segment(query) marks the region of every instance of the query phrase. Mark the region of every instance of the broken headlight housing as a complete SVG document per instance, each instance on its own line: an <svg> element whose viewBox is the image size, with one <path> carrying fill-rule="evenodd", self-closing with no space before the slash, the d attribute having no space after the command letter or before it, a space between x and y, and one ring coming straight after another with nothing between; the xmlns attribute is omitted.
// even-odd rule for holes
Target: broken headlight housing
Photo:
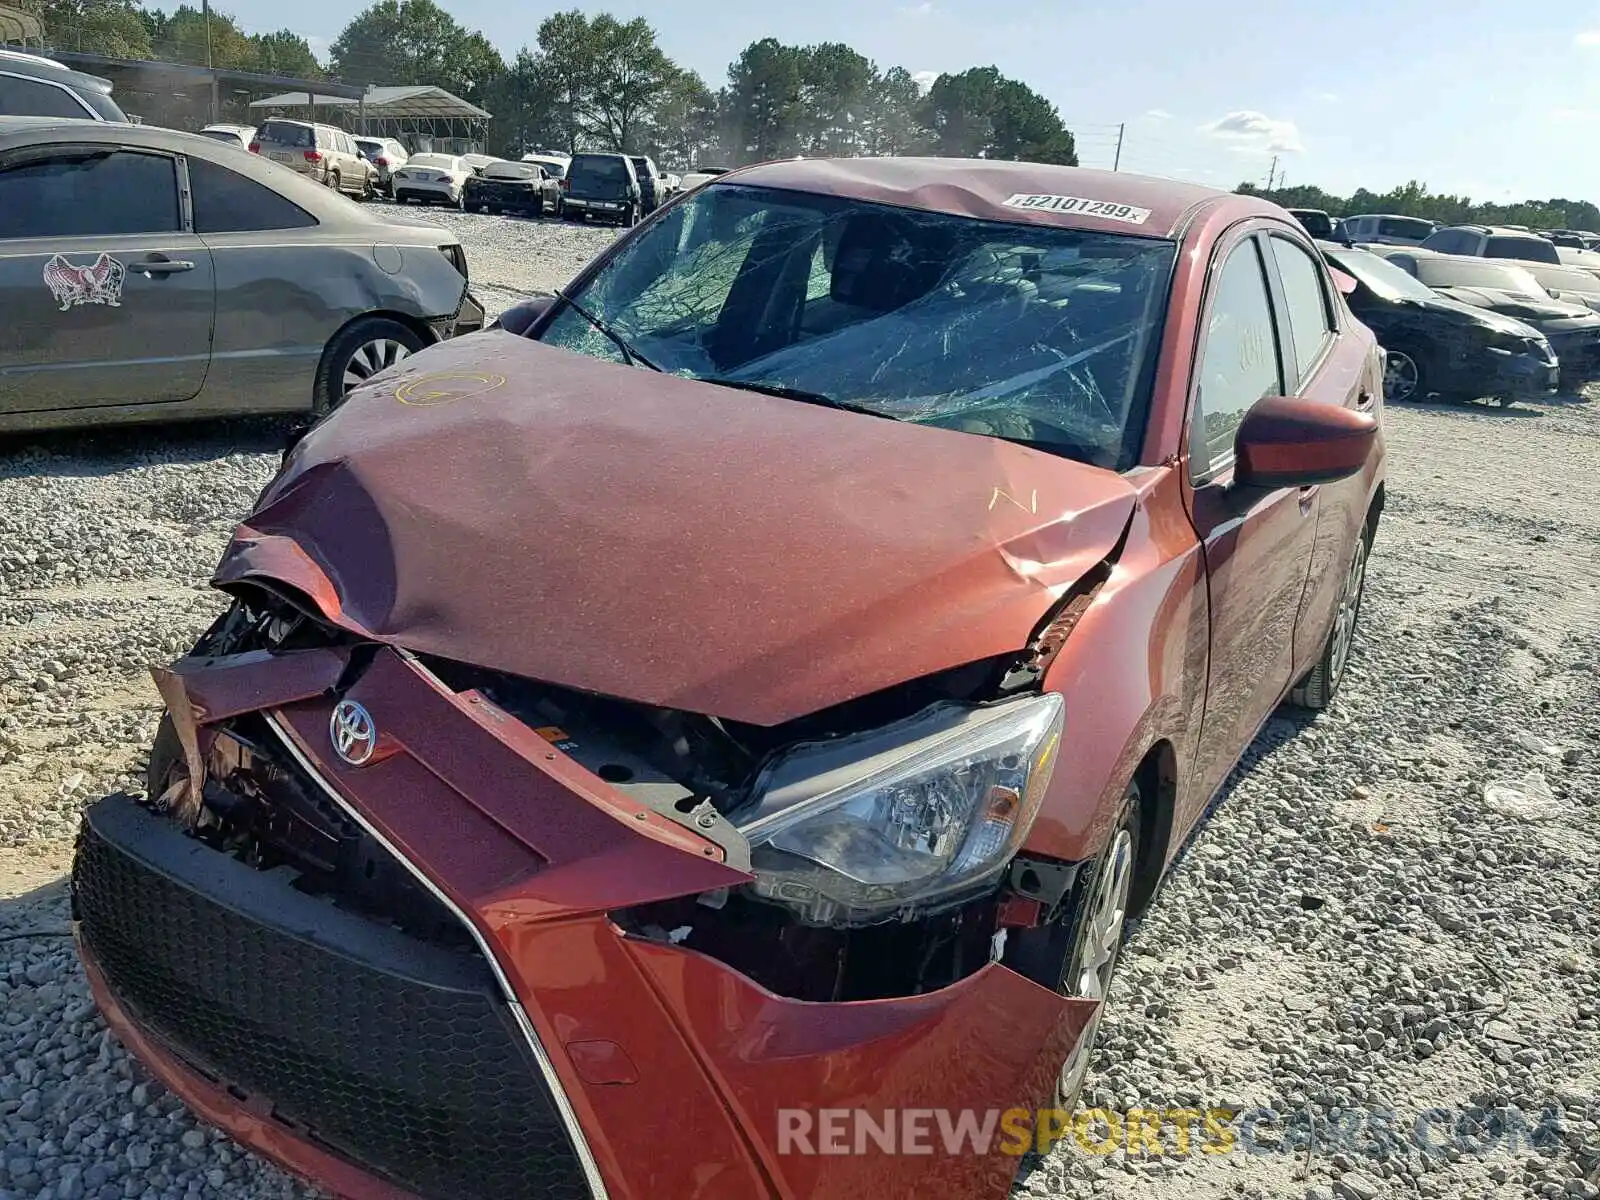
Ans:
<svg viewBox="0 0 1600 1200"><path fill-rule="evenodd" d="M869 733L794 747L767 768L758 779L756 808L739 826L751 845L754 896L789 908L808 924L845 926L911 919L978 892L1006 867L1033 822L1051 774L1062 731L1064 703L1060 695L1047 693L983 707L943 704Z"/></svg>

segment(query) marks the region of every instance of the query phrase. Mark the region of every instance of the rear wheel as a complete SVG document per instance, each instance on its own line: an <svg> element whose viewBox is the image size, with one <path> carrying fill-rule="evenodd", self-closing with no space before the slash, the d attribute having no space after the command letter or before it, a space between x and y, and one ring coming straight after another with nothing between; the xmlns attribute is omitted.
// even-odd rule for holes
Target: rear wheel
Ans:
<svg viewBox="0 0 1600 1200"><path fill-rule="evenodd" d="M331 171L328 177L328 186L336 192L340 192L342 188L341 174L337 171Z"/></svg>
<svg viewBox="0 0 1600 1200"><path fill-rule="evenodd" d="M368 316L353 321L330 342L323 355L314 386L314 405L317 414L326 413L342 402L349 390L422 348L425 340L411 328L390 318Z"/></svg>
<svg viewBox="0 0 1600 1200"><path fill-rule="evenodd" d="M1074 889L1072 947L1059 989L1065 996L1097 1000L1101 1003L1059 1072L1056 1091L1056 1106L1070 1113L1076 1108L1088 1070L1101 1017L1119 957L1131 899L1141 835L1142 795L1137 780L1129 783L1111 837Z"/></svg>

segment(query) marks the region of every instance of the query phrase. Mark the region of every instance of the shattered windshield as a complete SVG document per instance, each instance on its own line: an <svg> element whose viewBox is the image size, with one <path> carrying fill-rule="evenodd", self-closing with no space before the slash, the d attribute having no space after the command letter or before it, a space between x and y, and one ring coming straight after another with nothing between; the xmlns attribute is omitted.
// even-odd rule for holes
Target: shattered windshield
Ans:
<svg viewBox="0 0 1600 1200"><path fill-rule="evenodd" d="M1150 368L1162 328L1175 249L1170 241L1072 229L992 222L797 192L717 184L692 194L629 243L573 298L645 361L678 376L789 390L901 420L1004 438L1116 470L1131 464L1143 434ZM540 336L547 343L614 362L629 359L614 338L571 306L563 306Z"/></svg>

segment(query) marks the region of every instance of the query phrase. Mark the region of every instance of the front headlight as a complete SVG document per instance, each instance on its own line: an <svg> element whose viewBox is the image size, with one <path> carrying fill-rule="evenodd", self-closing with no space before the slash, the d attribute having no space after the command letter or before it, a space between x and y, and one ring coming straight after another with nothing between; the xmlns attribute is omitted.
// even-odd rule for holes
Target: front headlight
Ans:
<svg viewBox="0 0 1600 1200"><path fill-rule="evenodd" d="M756 811L739 826L751 845L755 896L787 906L809 924L843 926L909 919L980 889L1006 867L1034 821L1053 767L1062 732L1064 701L1055 693L984 707L941 705L871 733L795 747L762 773Z"/></svg>
<svg viewBox="0 0 1600 1200"><path fill-rule="evenodd" d="M1495 329L1483 330L1485 345L1490 349L1515 354L1529 353L1544 339Z"/></svg>

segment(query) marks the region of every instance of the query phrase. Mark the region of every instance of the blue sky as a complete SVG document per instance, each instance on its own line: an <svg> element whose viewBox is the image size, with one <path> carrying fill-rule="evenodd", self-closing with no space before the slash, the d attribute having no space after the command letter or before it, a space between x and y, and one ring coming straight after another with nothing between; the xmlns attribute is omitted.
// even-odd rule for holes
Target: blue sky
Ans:
<svg viewBox="0 0 1600 1200"><path fill-rule="evenodd" d="M1126 122L1122 167L1230 187L1247 178L1264 183L1275 152L1289 183L1316 183L1339 192L1365 185L1381 191L1416 177L1437 191L1464 192L1479 200L1564 197L1600 199L1600 2L1522 8L1497 0L1354 0L1286 5L1250 0L1215 6L1176 0L809 0L792 4L758 4L727 0L621 0L578 8L650 19L669 55L719 86L729 63L746 43L765 35L796 43L843 40L879 63L927 73L993 64L1047 96L1078 135L1083 165L1110 167L1117 125ZM287 26L324 47L362 5L358 0L232 0L233 11L248 32ZM481 30L508 55L532 39L543 16L572 4L509 4L495 0L441 0L464 25Z"/></svg>

